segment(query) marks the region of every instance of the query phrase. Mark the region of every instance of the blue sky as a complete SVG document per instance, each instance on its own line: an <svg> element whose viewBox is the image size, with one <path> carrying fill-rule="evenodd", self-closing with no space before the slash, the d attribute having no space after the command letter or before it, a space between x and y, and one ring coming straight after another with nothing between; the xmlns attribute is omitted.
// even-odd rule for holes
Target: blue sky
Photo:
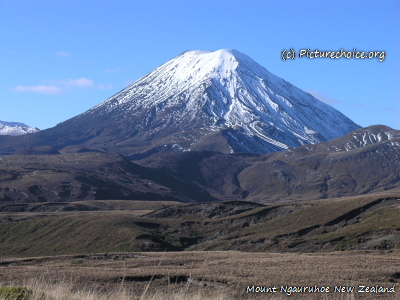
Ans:
<svg viewBox="0 0 400 300"><path fill-rule="evenodd" d="M105 100L160 65L187 50L205 50L236 49L252 58L272 73L309 92L336 108L361 126L381 124L400 129L400 21L400 1L257 1L179 0L149 1L35 0L0 0L0 120L21 122L44 129L77 115ZM386 51L384 62L377 59L359 59L297 58L285 61L281 59L282 51L292 48L298 53L302 49L329 51L353 51Z"/></svg>

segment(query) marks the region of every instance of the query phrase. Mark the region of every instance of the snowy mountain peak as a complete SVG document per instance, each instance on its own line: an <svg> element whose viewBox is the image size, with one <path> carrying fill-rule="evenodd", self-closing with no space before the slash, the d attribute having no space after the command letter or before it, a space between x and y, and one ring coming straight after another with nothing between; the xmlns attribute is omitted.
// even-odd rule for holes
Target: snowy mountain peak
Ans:
<svg viewBox="0 0 400 300"><path fill-rule="evenodd" d="M200 59L205 59L209 61L210 61L214 60L214 64L217 61L224 61L238 59L241 55L243 58L243 56L247 57L247 56L234 49L221 49L216 51L196 50L185 51L185 52L181 54L181 56L192 57L200 57ZM179 58L180 56L176 57Z"/></svg>
<svg viewBox="0 0 400 300"><path fill-rule="evenodd" d="M10 122L0 121L0 135L9 135L14 136L23 135L29 133L34 133L38 131L39 131L39 129L34 127L31 127L23 123L17 122Z"/></svg>
<svg viewBox="0 0 400 300"><path fill-rule="evenodd" d="M223 49L214 52L197 50L195 51L187 51L153 71L154 75L161 75L167 73L169 74L169 80L176 83L187 82L201 82L207 79L212 78L225 77L239 66L239 57L244 56L236 50L227 50Z"/></svg>
<svg viewBox="0 0 400 300"><path fill-rule="evenodd" d="M76 117L59 124L57 128L63 141L76 141L90 147L106 147L110 145L122 152L125 148L128 155L139 153L144 154L172 150L188 151L193 150L212 150L227 153L240 152L267 153L307 144L313 144L337 138L360 127L335 109L269 72L245 54L233 49L222 49L214 52L201 50L187 51L170 60L95 107ZM80 133L73 136L76 129ZM65 132L69 134L69 139L65 137Z"/></svg>

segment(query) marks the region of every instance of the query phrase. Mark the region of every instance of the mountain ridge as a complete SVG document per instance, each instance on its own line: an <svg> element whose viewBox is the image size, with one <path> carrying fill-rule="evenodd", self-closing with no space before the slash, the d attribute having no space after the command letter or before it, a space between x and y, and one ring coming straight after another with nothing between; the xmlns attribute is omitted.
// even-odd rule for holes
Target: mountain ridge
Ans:
<svg viewBox="0 0 400 300"><path fill-rule="evenodd" d="M188 182L193 182L198 186L209 192L213 196L222 200L239 200L269 202L288 200L293 201L311 199L320 199L365 194L376 192L400 189L400 131L384 126L377 125L366 128L361 128L335 140L313 145L307 145L278 152L259 155L243 154L201 153L197 152L175 153L162 153L151 156L138 162L142 165L179 178ZM365 145L361 145L352 149L339 146L349 144L354 140L354 136L362 136L367 132L371 132L371 138L376 135L382 129L390 138Z"/></svg>
<svg viewBox="0 0 400 300"><path fill-rule="evenodd" d="M137 200L170 200L188 202L243 200L263 203L282 201L299 201L369 194L379 192L400 192L400 131L389 129L383 126L374 126L360 129L335 140L315 145L307 145L278 152L263 154L240 153L230 154L208 151L166 152L156 153L134 163L120 154L94 152L87 149L70 147L64 154L50 147L37 147L20 149L13 155L0 157L0 203L52 202L56 201L66 202L89 199L94 200L114 199ZM333 147L334 143L345 145L359 136L372 141L377 135L387 136L378 141L352 149Z"/></svg>
<svg viewBox="0 0 400 300"><path fill-rule="evenodd" d="M0 121L0 135L16 136L23 135L29 133L34 133L40 131L38 128L29 126L23 123L17 122L12 122Z"/></svg>

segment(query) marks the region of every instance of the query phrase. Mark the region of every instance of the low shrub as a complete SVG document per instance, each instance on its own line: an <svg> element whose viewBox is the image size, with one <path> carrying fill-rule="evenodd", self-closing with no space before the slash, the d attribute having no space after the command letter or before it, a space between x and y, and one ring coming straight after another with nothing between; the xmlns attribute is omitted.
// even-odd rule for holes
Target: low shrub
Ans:
<svg viewBox="0 0 400 300"><path fill-rule="evenodd" d="M6 287L0 287L0 299L11 300L27 300L31 299L33 292L32 290L25 287L10 287L4 286Z"/></svg>

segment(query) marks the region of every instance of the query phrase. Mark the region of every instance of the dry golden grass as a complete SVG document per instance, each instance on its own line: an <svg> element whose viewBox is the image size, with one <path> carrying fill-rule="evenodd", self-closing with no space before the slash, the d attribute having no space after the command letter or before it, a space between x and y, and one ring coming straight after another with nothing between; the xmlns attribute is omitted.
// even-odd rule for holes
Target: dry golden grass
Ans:
<svg viewBox="0 0 400 300"><path fill-rule="evenodd" d="M62 282L55 284L50 284L36 280L32 280L25 285L34 292L33 293L29 300L111 300L169 300L182 300L186 299L201 300L205 299L226 300L231 298L223 292L215 293L211 295L200 291L193 292L189 292L187 288L181 288L181 290L170 292L156 292L152 294L146 293L138 294L127 290L123 287L107 292L97 289L86 288L78 289L68 282ZM9 300L11 299L0 297L0 300Z"/></svg>
<svg viewBox="0 0 400 300"><path fill-rule="evenodd" d="M289 299L398 299L400 291L398 290L400 270L400 251L394 251L362 251L304 254L282 253L247 253L234 251L214 252L119 253L15 259L9 258L0 260L0 278L1 286L25 286L33 289L37 295L42 291L46 296L45 300L64 299L90 300L95 299L155 299L288 299L286 294L281 292L273 293L246 293L246 286L259 286L263 287L280 286L330 286L332 291L335 285L358 287L358 285L391 287L396 284L396 293L371 294L367 293L331 293L327 294L307 293L293 293Z"/></svg>

